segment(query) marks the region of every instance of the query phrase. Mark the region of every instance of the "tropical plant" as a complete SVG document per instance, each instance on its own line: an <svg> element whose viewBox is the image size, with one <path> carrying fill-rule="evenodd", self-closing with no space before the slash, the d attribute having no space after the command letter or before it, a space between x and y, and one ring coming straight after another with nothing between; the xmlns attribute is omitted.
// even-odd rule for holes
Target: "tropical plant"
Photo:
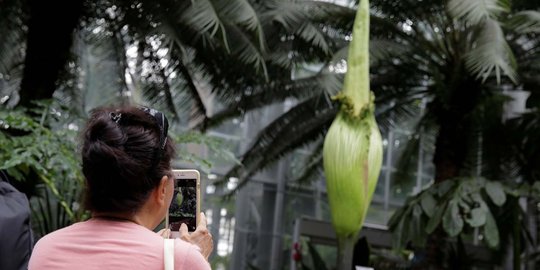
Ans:
<svg viewBox="0 0 540 270"><path fill-rule="evenodd" d="M0 155L0 169L5 171L14 178L14 185L29 196L32 213L32 224L38 237L52 231L66 226L78 220L84 219L87 215L79 205L83 181L76 149L76 132L73 127L58 129L50 127L65 121L65 115L61 115L62 109L50 103L42 103L34 109L32 116L26 111L21 109L13 110L0 110L0 142L1 146Z"/></svg>

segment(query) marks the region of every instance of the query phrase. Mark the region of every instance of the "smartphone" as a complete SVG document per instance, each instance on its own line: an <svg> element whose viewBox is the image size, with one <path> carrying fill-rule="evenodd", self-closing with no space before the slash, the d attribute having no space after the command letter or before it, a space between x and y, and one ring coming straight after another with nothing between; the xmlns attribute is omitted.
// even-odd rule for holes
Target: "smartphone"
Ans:
<svg viewBox="0 0 540 270"><path fill-rule="evenodd" d="M186 224L190 232L195 231L196 228L199 221L200 203L200 173L196 170L173 170L174 186L173 198L170 205L168 213L166 217L166 225L171 231L171 237L175 238L179 237L179 230L182 223Z"/></svg>

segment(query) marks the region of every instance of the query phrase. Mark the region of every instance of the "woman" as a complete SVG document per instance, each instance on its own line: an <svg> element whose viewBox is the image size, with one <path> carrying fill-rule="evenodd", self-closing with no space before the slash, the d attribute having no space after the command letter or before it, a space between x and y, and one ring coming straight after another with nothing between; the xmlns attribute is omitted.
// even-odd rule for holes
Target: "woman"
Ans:
<svg viewBox="0 0 540 270"><path fill-rule="evenodd" d="M167 136L168 122L163 114L153 109L130 107L122 108L103 108L94 110L83 134L82 161L83 173L85 177L85 207L92 212L92 218L87 221L77 223L49 234L40 239L35 247L29 263L29 270L66 269L88 270L121 269L164 269L164 240L162 236L151 231L163 221L171 202L174 188L171 170L171 161L175 152L172 140ZM207 259L213 248L212 238L207 229L205 216L201 213L199 226L190 236L184 223L180 230L183 239L176 239L174 245L174 269L210 269Z"/></svg>

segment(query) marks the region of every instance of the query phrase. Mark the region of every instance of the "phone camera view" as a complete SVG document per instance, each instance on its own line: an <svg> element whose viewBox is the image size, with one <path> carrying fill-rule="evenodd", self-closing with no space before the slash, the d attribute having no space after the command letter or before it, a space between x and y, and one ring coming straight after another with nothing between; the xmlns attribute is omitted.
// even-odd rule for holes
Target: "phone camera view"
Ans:
<svg viewBox="0 0 540 270"><path fill-rule="evenodd" d="M179 231L181 224L184 223L188 226L188 231L194 231L196 228L196 212L197 204L196 179L175 179L175 187L173 197L169 211L169 217L170 229L173 231Z"/></svg>

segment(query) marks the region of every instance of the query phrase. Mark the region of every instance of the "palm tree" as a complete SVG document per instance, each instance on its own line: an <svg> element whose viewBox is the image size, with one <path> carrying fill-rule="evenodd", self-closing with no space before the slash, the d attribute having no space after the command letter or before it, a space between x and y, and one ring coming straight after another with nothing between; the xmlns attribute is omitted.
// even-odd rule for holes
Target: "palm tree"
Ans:
<svg viewBox="0 0 540 270"><path fill-rule="evenodd" d="M107 62L105 71L101 68L101 74L114 74L114 81L108 85L101 85L114 90L116 100L129 100L125 96L134 95L131 101L142 102L141 97L145 97L154 103L162 103L176 118L180 109L191 111L194 118L205 117L206 109L202 97L210 93L200 85L209 84L211 89L223 92L245 79L256 80L269 78L263 55L266 50L265 38L255 8L247 1L134 1L65 1L52 4L47 4L36 1L3 1L0 30L7 38L2 41L2 72L9 80L3 79L2 83L13 82L17 87L1 90L8 96L2 103L11 105L28 106L32 100L51 98L54 94L63 96L84 98L87 86L98 82L86 74L87 68ZM182 101L181 93L190 100L189 109ZM126 77L133 82L127 84Z"/></svg>
<svg viewBox="0 0 540 270"><path fill-rule="evenodd" d="M518 32L507 29L514 35L508 42L502 29L503 25L534 23L532 12L519 12L510 17L507 3L492 1L484 9L470 1L449 1L448 7L436 1L428 1L419 6L409 1L373 1L372 56L372 86L379 104L379 120L385 127L389 122L384 118L392 109L394 115L410 111L409 105L423 98L430 100L424 115L426 119L419 122L425 125L432 123L440 129L436 145L440 148L436 153L434 161L437 168L436 182L459 175L466 159L468 131L471 123L463 120L480 102L483 94L497 93L501 88L497 85L518 85L516 71L516 59L510 45L521 54L535 54L534 49L524 49L512 43L532 30L535 24ZM309 115L293 117L296 108L275 121L272 125L289 124L280 126L292 134L299 133L289 128L324 111L326 107L335 107L331 102L323 102L340 88L340 81L330 69L344 59L350 25L355 13L351 8L334 6L325 10L325 16L340 19L328 20L319 14L314 15L309 8L291 9L299 12L288 20L307 20L319 24L322 33L328 33L323 36L326 43L336 43L336 47L332 48L333 58L328 58L320 72L311 77L292 80L292 86L286 85L274 90L273 97L294 97L300 100L298 107L307 106L305 100L310 97L317 101L319 110L306 110ZM247 176L299 145L292 140L280 140L284 135L279 127L273 126L260 134L243 158L243 166L234 167L233 172ZM264 100L264 96L255 94L241 99L230 106L234 107L216 115L220 116L230 114L232 110L241 111L252 108L255 103ZM520 71L531 70L530 60L519 62ZM324 127L332 117L328 117L327 121L314 128L324 135ZM316 140L317 136L299 136L306 142ZM265 156L265 161L256 161L260 152L271 153ZM305 87L310 88L311 97L301 96ZM391 101L400 106L386 107ZM303 87L295 91L289 91L296 86ZM292 7L296 3L287 3ZM321 118L327 117L323 112Z"/></svg>

